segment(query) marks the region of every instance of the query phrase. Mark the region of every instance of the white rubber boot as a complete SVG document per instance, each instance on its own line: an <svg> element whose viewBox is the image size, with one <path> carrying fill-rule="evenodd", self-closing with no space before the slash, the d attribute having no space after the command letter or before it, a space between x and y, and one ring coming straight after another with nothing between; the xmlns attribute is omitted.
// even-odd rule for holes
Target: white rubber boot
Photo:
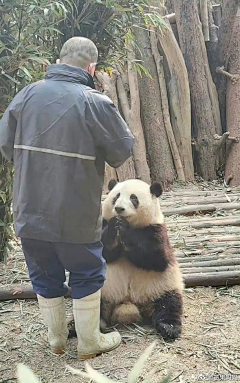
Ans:
<svg viewBox="0 0 240 383"><path fill-rule="evenodd" d="M121 341L121 335L117 332L113 332L106 334L102 334L100 331L100 290L95 293L81 299L73 299L73 311L76 331L78 339L78 355L80 359L87 359L92 358L104 352L110 351L116 348L120 345Z"/></svg>
<svg viewBox="0 0 240 383"><path fill-rule="evenodd" d="M62 354L65 352L67 339L68 337L68 332L66 319L65 304L64 297L53 298L49 299L43 297L39 295L36 296L38 300L41 314L42 314L45 325L48 327L48 338L51 349L52 352L56 354Z"/></svg>

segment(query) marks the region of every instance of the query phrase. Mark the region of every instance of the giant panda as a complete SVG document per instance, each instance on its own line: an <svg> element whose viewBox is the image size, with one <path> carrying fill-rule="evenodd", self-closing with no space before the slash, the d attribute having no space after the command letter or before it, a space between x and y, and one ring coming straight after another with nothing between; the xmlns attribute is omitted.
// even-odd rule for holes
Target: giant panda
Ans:
<svg viewBox="0 0 240 383"><path fill-rule="evenodd" d="M106 280L101 292L102 299L101 304L101 319L108 327L116 324L151 323L163 338L171 340L178 338L181 334L182 320L182 303L183 279L169 239L158 197L162 194L161 184L155 182L151 186L140 180L129 180L117 183L111 180L109 184L109 192L102 204L103 226L102 240L103 246L103 255L107 264Z"/></svg>

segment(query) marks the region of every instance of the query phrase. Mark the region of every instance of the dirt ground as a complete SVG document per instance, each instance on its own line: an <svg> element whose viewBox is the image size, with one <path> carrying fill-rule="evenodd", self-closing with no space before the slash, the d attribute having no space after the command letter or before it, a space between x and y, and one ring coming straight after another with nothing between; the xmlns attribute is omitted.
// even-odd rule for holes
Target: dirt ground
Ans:
<svg viewBox="0 0 240 383"><path fill-rule="evenodd" d="M138 326L119 328L123 339L122 345L116 350L89 361L90 365L105 375L122 383L127 381L127 376L136 361L149 344L156 340L156 345L137 382L160 383L170 373L170 381L178 383L193 383L199 381L240 381L240 286L216 288L204 287L184 289L184 309L183 332L181 338L172 343L166 343L156 334L152 328L145 328ZM0 302L0 383L7 383L16 382L16 367L18 363L23 363L29 366L41 380L42 383L76 383L89 381L79 376L73 375L66 369L66 364L78 369L84 370L84 363L78 360L76 350L77 338L69 339L67 353L62 356L53 355L48 348L46 336L46 329L41 318L36 300L16 300ZM15 249L8 257L6 265L0 264L0 282L2 286L29 283L27 268L20 247L15 243ZM72 320L71 305L71 299L66 299L68 320ZM210 184L202 184L202 190L208 188ZM217 185L211 186L214 190Z"/></svg>
<svg viewBox="0 0 240 383"><path fill-rule="evenodd" d="M226 288L204 288L186 289L184 295L184 314L183 333L181 339L171 343L166 343L156 335L152 329L133 326L129 328L120 329L123 339L122 345L116 350L90 361L90 365L107 376L122 382L126 381L128 373L137 359L147 346L156 339L157 344L140 377L139 382L146 378L149 383L160 383L163 378L171 374L170 381L185 383L192 383L200 380L199 375L204 374L212 381L221 373L227 381L240 381L240 286ZM69 340L67 353L63 356L54 356L48 349L46 339L46 330L44 326L35 300L22 301L2 302L0 310L0 383L16 382L16 363L23 363L31 367L43 383L47 382L74 383L87 381L86 379L73 375L65 368L66 364L79 369L84 369L84 363L78 360L76 356L76 338ZM71 299L67 299L67 306L68 318L71 319Z"/></svg>

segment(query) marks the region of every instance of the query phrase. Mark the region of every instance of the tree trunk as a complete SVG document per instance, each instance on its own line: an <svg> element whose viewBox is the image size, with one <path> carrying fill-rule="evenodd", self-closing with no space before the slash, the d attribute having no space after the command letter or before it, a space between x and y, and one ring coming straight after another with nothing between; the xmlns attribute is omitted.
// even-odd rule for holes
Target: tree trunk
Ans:
<svg viewBox="0 0 240 383"><path fill-rule="evenodd" d="M181 47L185 60L188 72L192 106L192 114L193 134L195 142L195 161L197 173L205 179L210 180L216 179L217 175L216 173L219 163L219 153L216 149L214 137L216 133L220 135L221 131L220 115L216 89L211 77L203 35L198 13L198 9L197 0L176 0L174 4L175 8L176 18Z"/></svg>
<svg viewBox="0 0 240 383"><path fill-rule="evenodd" d="M150 171L147 163L146 152L146 148L145 141L141 119L140 110L140 98L139 94L137 72L133 70L132 66L132 62L135 58L134 53L129 50L128 57L128 82L130 94L131 109L130 107L128 99L121 74L118 78L117 85L118 95L124 117L132 132L134 136L135 140L133 150L134 159L136 174L137 178L142 180L150 184L151 181L150 176Z"/></svg>
<svg viewBox="0 0 240 383"><path fill-rule="evenodd" d="M169 26L169 30L166 30L163 35L159 35L159 40L167 61L171 78L168 84L169 98L171 121L175 137L183 167L186 181L194 182L194 174L191 139L191 111L190 94L187 70L182 54L182 53L176 40L170 25Z"/></svg>
<svg viewBox="0 0 240 383"><path fill-rule="evenodd" d="M166 84L163 66L163 58L160 54L158 50L158 35L153 30L150 34L151 47L153 55L156 65L158 77L161 96L162 102L162 109L163 117L165 128L167 134L168 140L170 146L173 159L178 179L184 182L186 181L183 167L179 152L174 135L173 130L170 119L169 110L169 106L167 92Z"/></svg>
<svg viewBox="0 0 240 383"><path fill-rule="evenodd" d="M208 0L208 10L209 28L210 40L206 43L206 47L207 51L209 64L213 80L216 85L216 76L217 78L216 68L218 65L217 57L218 41L218 27L215 23L213 15L213 6L212 8L211 0Z"/></svg>
<svg viewBox="0 0 240 383"><path fill-rule="evenodd" d="M227 129L231 136L236 137L239 141L240 135L240 7L239 5L237 15L235 18L234 28L233 30L229 60L228 71L233 75L234 73L236 81L234 81L228 78L227 83ZM232 142L227 144L227 156L225 174L225 179L229 182L230 186L240 186L240 143Z"/></svg>
<svg viewBox="0 0 240 383"><path fill-rule="evenodd" d="M98 82L97 86L100 91L105 94L113 101L114 105L118 108L118 98L116 88L116 83L118 74L117 71L113 71L112 78L108 73L104 72L96 72L96 78ZM108 165L106 163L104 190L109 181L108 177L110 176L118 181L122 181L133 178L136 178L136 175L134 163L134 160L131 156L124 164L115 170L110 170ZM117 176L113 177L115 175L115 171Z"/></svg>
<svg viewBox="0 0 240 383"><path fill-rule="evenodd" d="M225 0L223 6L222 13L222 17L221 24L219 29L218 48L216 55L218 62L217 66L221 67L223 66L228 71L229 48L233 30L233 26L238 7L239 0ZM226 131L226 90L227 80L224 76L218 75L217 80L217 86L219 101L223 131Z"/></svg>
<svg viewBox="0 0 240 383"><path fill-rule="evenodd" d="M149 72L152 78L144 75L139 81L139 86L141 105L141 110L147 149L147 153L150 169L152 181L161 181L166 188L174 182L175 173L171 151L168 141L163 119L161 97L158 80L156 65L152 54L150 40L148 31L144 29L135 28L135 34L137 39L137 43L142 53L138 58L142 60L142 64Z"/></svg>
<svg viewBox="0 0 240 383"><path fill-rule="evenodd" d="M209 30L209 26L208 9L208 0L200 0L200 14L202 26L202 29L205 42L210 40Z"/></svg>

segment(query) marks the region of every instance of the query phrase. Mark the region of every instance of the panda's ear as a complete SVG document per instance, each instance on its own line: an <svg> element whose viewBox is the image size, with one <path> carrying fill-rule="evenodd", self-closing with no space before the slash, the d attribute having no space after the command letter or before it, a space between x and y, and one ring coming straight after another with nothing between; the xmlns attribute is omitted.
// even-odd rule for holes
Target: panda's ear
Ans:
<svg viewBox="0 0 240 383"><path fill-rule="evenodd" d="M157 182L153 182L151 186L150 185L150 190L151 194L156 196L157 197L161 196L163 191L161 184Z"/></svg>
<svg viewBox="0 0 240 383"><path fill-rule="evenodd" d="M108 184L108 190L110 191L114 188L117 183L118 182L114 179L111 179Z"/></svg>

